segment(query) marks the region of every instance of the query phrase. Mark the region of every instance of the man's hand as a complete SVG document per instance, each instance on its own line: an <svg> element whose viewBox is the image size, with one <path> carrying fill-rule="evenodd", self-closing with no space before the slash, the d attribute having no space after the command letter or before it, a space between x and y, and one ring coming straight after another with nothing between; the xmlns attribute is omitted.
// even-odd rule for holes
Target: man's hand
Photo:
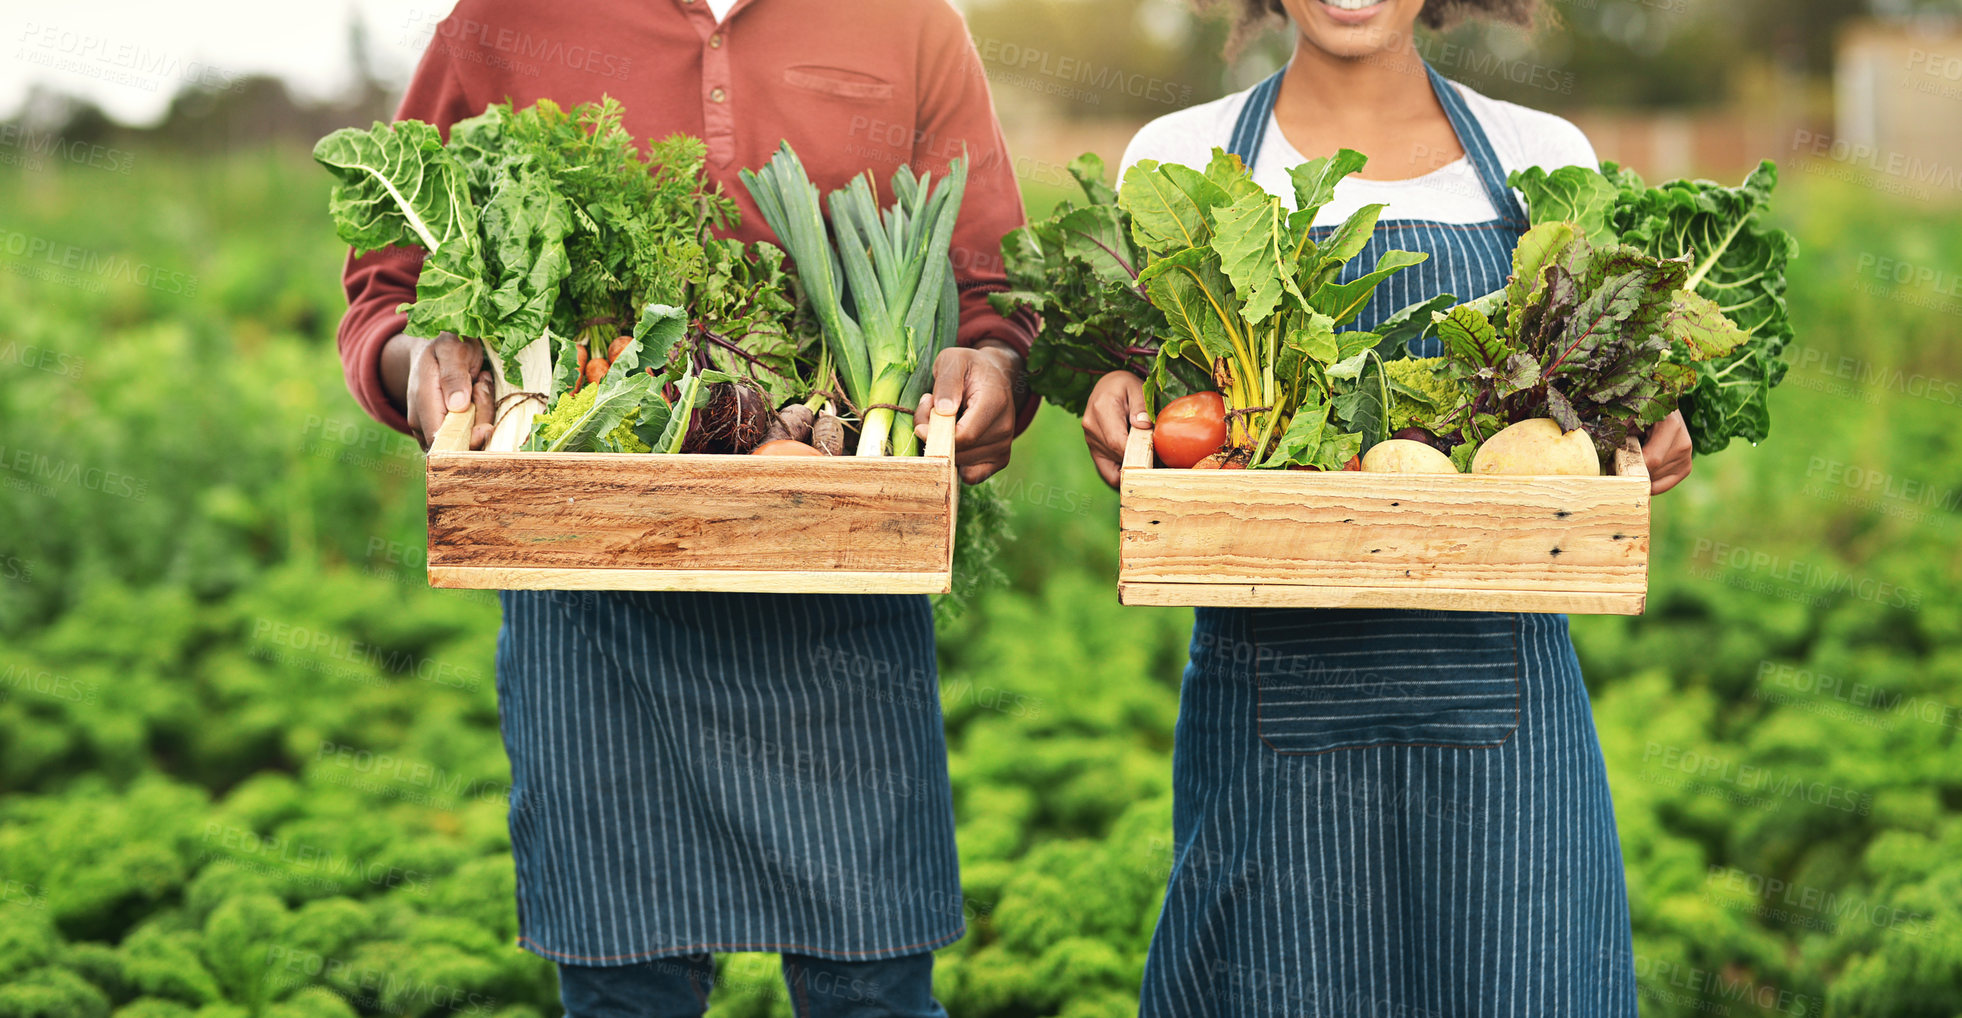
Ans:
<svg viewBox="0 0 1962 1018"><path fill-rule="evenodd" d="M1087 402L1083 423L1085 438L1094 463L1103 480L1113 488L1117 487L1130 430L1135 427L1150 428L1152 423L1144 398L1141 378L1128 371L1114 371L1103 376L1094 388Z"/></svg>
<svg viewBox="0 0 1962 1018"><path fill-rule="evenodd" d="M1642 446L1646 467L1651 478L1651 495L1658 495L1671 489L1689 476L1692 469L1692 442L1681 412L1675 411L1654 426L1650 431Z"/></svg>
<svg viewBox="0 0 1962 1018"><path fill-rule="evenodd" d="M1018 406L1016 391L1023 367L1021 354L1005 344L985 340L975 347L951 347L941 351L935 360L933 393L923 396L915 415L916 432L924 443L930 413L937 411L944 414L959 413L955 431L956 461L962 481L974 485L1008 465Z"/></svg>
<svg viewBox="0 0 1962 1018"><path fill-rule="evenodd" d="M433 340L399 335L389 340L382 353L383 382L402 407L412 433L426 450L449 411L462 411L476 403L476 422L470 434L470 449L482 448L493 432L493 374L486 368L484 352L478 340L462 340L445 332Z"/></svg>

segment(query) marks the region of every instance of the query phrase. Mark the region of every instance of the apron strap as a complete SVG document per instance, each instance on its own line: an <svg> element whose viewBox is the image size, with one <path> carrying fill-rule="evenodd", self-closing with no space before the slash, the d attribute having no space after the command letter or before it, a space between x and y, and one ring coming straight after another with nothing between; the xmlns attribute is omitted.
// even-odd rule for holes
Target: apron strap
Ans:
<svg viewBox="0 0 1962 1018"><path fill-rule="evenodd" d="M1250 172L1261 150L1281 81L1288 68L1284 67L1259 83L1250 92L1242 108L1227 147L1228 151L1238 156Z"/></svg>
<svg viewBox="0 0 1962 1018"><path fill-rule="evenodd" d="M1527 227L1527 218L1507 183L1505 174L1486 133L1455 86L1426 62L1426 68L1435 94L1446 113L1462 147L1466 150L1493 207L1501 219L1523 232Z"/></svg>
<svg viewBox="0 0 1962 1018"><path fill-rule="evenodd" d="M1445 111L1460 144L1465 150L1493 207L1501 219L1523 232L1527 225L1527 218L1506 181L1506 177L1485 131L1453 84L1426 63L1426 68L1434 93ZM1227 147L1251 170L1263 146L1281 81L1287 70L1285 66L1252 88L1240 111Z"/></svg>

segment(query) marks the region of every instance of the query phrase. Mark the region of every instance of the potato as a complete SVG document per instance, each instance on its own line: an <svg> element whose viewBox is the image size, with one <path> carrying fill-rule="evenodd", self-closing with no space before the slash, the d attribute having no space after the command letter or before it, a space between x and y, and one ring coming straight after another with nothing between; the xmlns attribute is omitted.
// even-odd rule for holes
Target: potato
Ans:
<svg viewBox="0 0 1962 1018"><path fill-rule="evenodd" d="M1448 456L1426 443L1408 439L1392 439L1374 444L1362 458L1361 469L1367 472L1414 473L1457 473L1457 469Z"/></svg>
<svg viewBox="0 0 1962 1018"><path fill-rule="evenodd" d="M1529 475L1600 475L1600 463L1592 438L1582 429L1564 433L1557 422L1547 417L1522 421L1506 428L1485 442L1474 455L1471 468L1472 474Z"/></svg>

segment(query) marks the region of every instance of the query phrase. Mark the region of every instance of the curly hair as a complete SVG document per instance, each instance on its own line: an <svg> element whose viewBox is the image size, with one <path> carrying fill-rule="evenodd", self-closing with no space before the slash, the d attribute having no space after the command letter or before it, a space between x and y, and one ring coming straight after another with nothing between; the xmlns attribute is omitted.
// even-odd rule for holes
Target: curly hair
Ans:
<svg viewBox="0 0 1962 1018"><path fill-rule="evenodd" d="M1444 29L1471 18L1487 18L1531 28L1540 0L1427 0L1418 18L1421 23L1432 29ZM1237 53L1260 32L1284 22L1286 15L1281 0L1192 0L1194 6L1201 14L1221 7L1227 9L1231 25L1226 51L1229 58Z"/></svg>

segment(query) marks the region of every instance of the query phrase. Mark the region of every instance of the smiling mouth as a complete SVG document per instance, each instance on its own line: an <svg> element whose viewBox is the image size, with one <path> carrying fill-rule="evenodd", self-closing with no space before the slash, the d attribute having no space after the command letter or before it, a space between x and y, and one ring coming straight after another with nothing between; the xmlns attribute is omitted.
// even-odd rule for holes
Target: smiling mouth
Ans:
<svg viewBox="0 0 1962 1018"><path fill-rule="evenodd" d="M1324 5L1341 10L1350 11L1357 11L1376 6L1387 0L1320 0Z"/></svg>

